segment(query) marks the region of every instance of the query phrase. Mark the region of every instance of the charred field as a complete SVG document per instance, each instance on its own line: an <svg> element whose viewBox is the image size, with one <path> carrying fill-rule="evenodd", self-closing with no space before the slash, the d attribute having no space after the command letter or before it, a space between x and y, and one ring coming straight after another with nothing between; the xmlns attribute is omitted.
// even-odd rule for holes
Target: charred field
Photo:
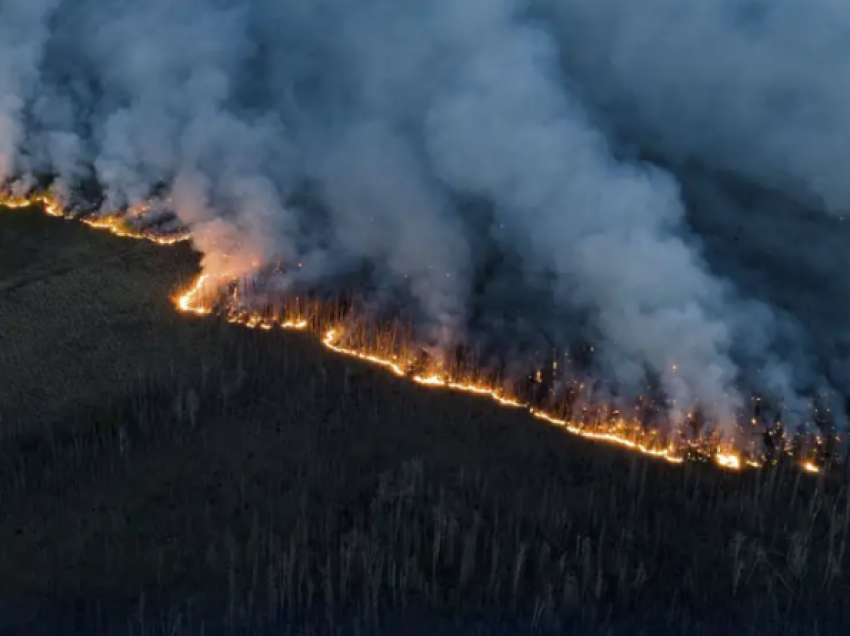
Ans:
<svg viewBox="0 0 850 636"><path fill-rule="evenodd" d="M500 408L489 401L417 387L368 365L334 355L305 333L251 331L211 318L188 317L175 312L169 298L197 274L197 258L185 245L168 249L98 233L77 224L25 211L2 211L0 224L0 634L285 633L399 633L727 634L840 634L847 629L850 505L846 476L812 477L788 465L743 473L727 473L705 465L673 466L612 447L575 438L522 412Z"/></svg>

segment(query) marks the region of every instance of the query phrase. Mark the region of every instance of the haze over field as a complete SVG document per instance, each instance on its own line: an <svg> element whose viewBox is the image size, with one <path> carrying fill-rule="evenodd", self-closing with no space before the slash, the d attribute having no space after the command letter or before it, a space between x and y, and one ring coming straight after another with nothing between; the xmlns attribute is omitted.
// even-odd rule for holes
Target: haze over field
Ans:
<svg viewBox="0 0 850 636"><path fill-rule="evenodd" d="M656 379L671 402L672 420L697 403L720 426L728 426L755 391L782 405L786 421L797 426L811 420L810 397L844 424L843 395L850 393L847 229L842 216L850 206L850 187L843 174L850 154L850 114L845 105L850 69L845 64L850 8L836 0L725 0L714 2L596 0L193 0L114 4L101 0L5 0L0 7L0 180L24 189L43 175L54 175L56 191L68 197L90 182L101 185L105 212L164 195L200 251L208 274L240 277L275 268L265 285L274 294L355 284L370 307L405 306L416 314L424 340L438 349L466 342L517 359L594 343L593 361L566 358L567 376L601 380L599 391L628 400Z"/></svg>

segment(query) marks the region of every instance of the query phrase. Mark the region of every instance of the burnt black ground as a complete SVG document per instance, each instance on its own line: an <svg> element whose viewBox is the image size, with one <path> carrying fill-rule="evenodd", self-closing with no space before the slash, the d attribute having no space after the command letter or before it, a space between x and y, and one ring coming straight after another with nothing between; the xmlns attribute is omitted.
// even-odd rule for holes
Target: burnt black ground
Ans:
<svg viewBox="0 0 850 636"><path fill-rule="evenodd" d="M168 297L192 279L198 260L186 247L166 248L117 238L31 212L0 213L0 633L171 633L198 633L203 621L209 634L249 625L252 633L275 632L282 623L322 631L456 634L529 632L639 634L841 634L850 626L842 605L850 590L847 551L850 502L844 481L810 478L784 466L761 474L729 475L704 466L675 467L577 439L524 415L477 399L418 388L365 365L329 354L308 334L252 332L211 319L191 319L175 313Z"/></svg>

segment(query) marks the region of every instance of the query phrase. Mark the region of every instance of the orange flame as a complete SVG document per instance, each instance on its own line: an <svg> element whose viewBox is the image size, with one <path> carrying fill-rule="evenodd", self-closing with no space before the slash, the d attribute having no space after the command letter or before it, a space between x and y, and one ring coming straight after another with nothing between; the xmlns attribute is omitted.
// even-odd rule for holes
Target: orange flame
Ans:
<svg viewBox="0 0 850 636"><path fill-rule="evenodd" d="M684 462L684 458L678 454L672 445L665 448L654 448L630 439L623 435L619 435L613 432L600 432L583 429L563 419L555 417L543 411L531 408L530 412L537 418L565 428L569 433L588 439L601 441L628 448L649 456L663 459L671 463L680 464Z"/></svg>
<svg viewBox="0 0 850 636"><path fill-rule="evenodd" d="M349 349L338 345L338 330L334 329L330 329L325 334L322 340L323 344L329 349L339 354L360 359L388 369L398 376L403 376L407 375L405 370L395 361L370 354L353 349Z"/></svg>
<svg viewBox="0 0 850 636"><path fill-rule="evenodd" d="M719 453L715 456L715 460L718 465L722 467L734 470L739 470L741 467L741 459L736 453Z"/></svg>
<svg viewBox="0 0 850 636"><path fill-rule="evenodd" d="M48 194L32 194L25 196L6 195L0 190L0 207L5 207L11 209L21 209L35 207L41 207L47 215L68 220L77 220L95 229L105 230L119 237L150 241L160 245L172 245L187 241L192 237L186 230L171 234L158 234L154 232L134 229L127 224L125 218L135 216L140 216L146 210L146 206L141 206L119 213L103 216L75 218L70 212L66 210L58 199Z"/></svg>
<svg viewBox="0 0 850 636"><path fill-rule="evenodd" d="M205 306L201 303L201 295L208 279L208 275L201 275L190 289L179 296L175 300L178 309L183 312L188 313L194 313L198 315L207 315L212 313L212 309Z"/></svg>
<svg viewBox="0 0 850 636"><path fill-rule="evenodd" d="M821 472L821 469L814 462L810 461L805 461L801 463L801 468L808 473L817 474Z"/></svg>

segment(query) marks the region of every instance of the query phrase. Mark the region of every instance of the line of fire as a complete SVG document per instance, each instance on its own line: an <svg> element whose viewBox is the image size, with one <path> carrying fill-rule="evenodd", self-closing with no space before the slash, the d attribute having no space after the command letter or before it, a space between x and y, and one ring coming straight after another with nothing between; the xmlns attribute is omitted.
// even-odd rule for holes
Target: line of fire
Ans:
<svg viewBox="0 0 850 636"><path fill-rule="evenodd" d="M470 347L455 346L446 354L418 345L410 322L398 317L387 321L375 321L350 292L331 298L309 294L269 301L262 289L264 274L243 278L201 273L187 290L173 298L176 309L186 314L220 319L247 328L262 330L283 329L313 332L323 345L334 352L375 365L426 388L437 388L489 398L505 408L524 409L535 417L581 437L618 446L674 464L689 462L711 463L728 470L756 469L792 461L808 474L827 475L848 466L848 456L827 408L813 398L811 424L805 431L790 432L783 426L780 410L763 396L751 395L747 409L735 424L736 434L724 436L708 424L698 408L689 409L680 423L671 427L664 398L651 386L628 407L614 407L595 398L586 383L571 377L569 369L592 354L592 347L584 346L569 352L550 350L522 371L504 361L482 363L480 355ZM81 194L66 204L48 190L31 186L0 189L0 208L40 210L53 217L76 221L121 237L151 241L164 246L190 241L191 236L171 211L167 198L154 198L144 204L109 213L102 212L102 201Z"/></svg>

